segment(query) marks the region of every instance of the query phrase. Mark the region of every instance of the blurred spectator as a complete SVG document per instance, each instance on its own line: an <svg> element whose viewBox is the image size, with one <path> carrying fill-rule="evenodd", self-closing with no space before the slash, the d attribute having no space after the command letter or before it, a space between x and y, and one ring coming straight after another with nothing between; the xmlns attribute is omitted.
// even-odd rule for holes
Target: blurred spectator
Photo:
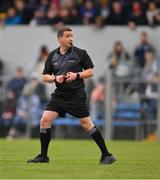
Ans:
<svg viewBox="0 0 160 180"><path fill-rule="evenodd" d="M19 15L21 18L21 24L29 24L30 21L33 16L33 11L29 6L25 0L14 0L14 6L16 10L18 16ZM34 6L33 7L34 9Z"/></svg>
<svg viewBox="0 0 160 180"><path fill-rule="evenodd" d="M42 25L44 25L48 23L47 19L46 19L44 10L40 9L39 9L35 11L34 14L34 15L30 23L31 26Z"/></svg>
<svg viewBox="0 0 160 180"><path fill-rule="evenodd" d="M106 20L109 15L110 10L109 9L109 5L108 0L99 0L101 1L97 1L95 5L96 5L97 9L97 13L98 12L96 17L95 18L94 24L95 26L93 27L97 28L100 28L104 26L106 22Z"/></svg>
<svg viewBox="0 0 160 180"><path fill-rule="evenodd" d="M152 49L151 51L150 49L146 51L144 55L145 60L145 64L143 69L141 70L140 71L139 75L141 76L137 77L140 79L141 78L143 83L139 84L138 87L138 91L140 95L141 93L142 97L145 93L145 91L147 84L151 82L154 74L157 73L158 73L158 64L159 64L158 60L157 60L155 55L152 51Z"/></svg>
<svg viewBox="0 0 160 180"><path fill-rule="evenodd" d="M36 4L36 0L29 0L24 2L26 3L24 8L23 13L21 11L22 21L23 21L22 24L29 24L31 21L34 15L34 13L38 8L39 7L37 3Z"/></svg>
<svg viewBox="0 0 160 180"><path fill-rule="evenodd" d="M59 8L58 10L57 5L53 4L49 7L49 8L46 14L46 15L48 22L49 25L56 25L59 21Z"/></svg>
<svg viewBox="0 0 160 180"><path fill-rule="evenodd" d="M154 26L156 25L160 25L160 9L158 8L157 7L156 3L152 1L150 3L149 1L147 12L146 13L149 24L149 25Z"/></svg>
<svg viewBox="0 0 160 180"><path fill-rule="evenodd" d="M26 78L24 77L24 73L22 68L21 67L17 67L16 70L15 77L14 77L10 80L9 81L7 84L7 85L6 89L9 90L11 90L15 95L17 100L18 98L21 94L23 88L26 82Z"/></svg>
<svg viewBox="0 0 160 180"><path fill-rule="evenodd" d="M157 103L158 97L158 89L159 77L158 73L154 73L150 82L148 82L145 90L145 97L141 99L141 103L143 116L144 119L153 120L155 120L157 117L157 113L158 101Z"/></svg>
<svg viewBox="0 0 160 180"><path fill-rule="evenodd" d="M39 10L40 9L45 12L47 12L48 8L49 8L50 4L49 0L40 0L39 6Z"/></svg>
<svg viewBox="0 0 160 180"><path fill-rule="evenodd" d="M107 19L106 20L106 24L113 25L126 25L127 23L127 17L129 17L125 14L124 13L122 5L119 1L114 1L112 4L112 8L110 13Z"/></svg>
<svg viewBox="0 0 160 180"><path fill-rule="evenodd" d="M51 7L53 5L57 7L55 8L59 8L60 6L61 1L59 0L51 0Z"/></svg>
<svg viewBox="0 0 160 180"><path fill-rule="evenodd" d="M46 59L47 59L49 52L48 47L44 45L43 45L40 50L40 53L36 64L34 69L35 71L39 76L40 77L41 77L44 67Z"/></svg>
<svg viewBox="0 0 160 180"><path fill-rule="evenodd" d="M112 71L113 79L115 83L114 84L114 89L115 93L121 93L127 89L130 84L130 83L127 78L129 78L133 76L134 72L134 65L133 61L130 57L127 51L125 50L123 45L121 41L116 41L113 48L113 51L109 54L108 59L110 61L109 63L109 67Z"/></svg>
<svg viewBox="0 0 160 180"><path fill-rule="evenodd" d="M62 26L68 24L72 24L77 23L73 20L75 20L72 16L70 12L67 8L68 7L62 6L58 9L57 8L55 5L52 5L49 9L47 13L48 23L51 25L53 25L54 29L59 29L61 25Z"/></svg>
<svg viewBox="0 0 160 180"><path fill-rule="evenodd" d="M155 56L154 54L151 50L147 50L145 53L145 64L144 68L142 72L142 76L143 78L146 82L150 82L152 80L153 76L153 74L158 73L158 61Z"/></svg>
<svg viewBox="0 0 160 180"><path fill-rule="evenodd" d="M100 0L96 3L98 3L97 8L98 6L98 12L99 16L103 18L104 19L106 19L109 15L110 11L108 6L109 6L108 0Z"/></svg>
<svg viewBox="0 0 160 180"><path fill-rule="evenodd" d="M79 17L78 7L76 5L76 1L74 0L65 0L63 4L63 6L67 8L71 18L71 24L80 24L81 22L80 15Z"/></svg>
<svg viewBox="0 0 160 180"><path fill-rule="evenodd" d="M16 10L18 16L19 15L21 18L21 23L22 25L25 20L24 17L25 19L25 13L26 13L24 9L25 9L25 1L23 0L14 0L14 6Z"/></svg>
<svg viewBox="0 0 160 180"><path fill-rule="evenodd" d="M142 32L140 36L140 43L136 48L134 52L134 54L136 62L135 61L137 68L144 68L145 64L145 59L144 55L146 51L151 50L152 50L153 53L155 53L155 51L154 47L150 44L148 40L148 36L146 32Z"/></svg>
<svg viewBox="0 0 160 180"><path fill-rule="evenodd" d="M129 19L128 24L131 29L133 29L138 25L147 25L148 23L146 16L143 12L142 6L140 2L138 1L134 1L132 5L132 9Z"/></svg>
<svg viewBox="0 0 160 180"><path fill-rule="evenodd" d="M116 41L114 45L112 53L109 54L108 58L110 61L110 65L109 65L112 70L113 74L115 77L124 78L131 76L133 73L133 62L130 57L127 51L125 50L121 41Z"/></svg>
<svg viewBox="0 0 160 180"><path fill-rule="evenodd" d="M153 73L151 81L149 82L146 88L146 95L149 99L150 98L158 99L158 90L159 76L157 72Z"/></svg>
<svg viewBox="0 0 160 180"><path fill-rule="evenodd" d="M80 8L80 16L81 14L83 24L86 25L93 24L95 21L96 16L98 15L98 11L95 5L92 0L87 0L83 3L85 4Z"/></svg>
<svg viewBox="0 0 160 180"><path fill-rule="evenodd" d="M22 20L20 16L18 15L17 14L15 8L10 7L7 11L7 13L4 24L7 25L14 25L21 24Z"/></svg>
<svg viewBox="0 0 160 180"><path fill-rule="evenodd" d="M1 124L2 126L5 130L6 134L7 134L12 125L14 116L15 116L16 108L16 98L13 92L9 90L6 93L6 97L3 103L2 108L2 117Z"/></svg>
<svg viewBox="0 0 160 180"><path fill-rule="evenodd" d="M30 96L35 94L36 95L39 97L41 103L45 103L47 98L46 97L46 90L45 85L41 83L39 75L37 73L33 73L31 76L31 78L29 82L25 84L23 91L23 94L27 95L25 96Z"/></svg>
<svg viewBox="0 0 160 180"><path fill-rule="evenodd" d="M104 114L105 110L104 108L105 98L105 81L103 77L101 77L98 81L98 83L93 90L91 94L91 102L93 106L91 107L95 106L95 109L93 110L92 108L92 111L97 111L95 113L95 118L104 118Z"/></svg>
<svg viewBox="0 0 160 180"><path fill-rule="evenodd" d="M66 8L68 7L62 6L61 6L59 10L59 23L64 24L62 25L73 24L74 22L73 23L72 18L71 14L70 14L68 9Z"/></svg>

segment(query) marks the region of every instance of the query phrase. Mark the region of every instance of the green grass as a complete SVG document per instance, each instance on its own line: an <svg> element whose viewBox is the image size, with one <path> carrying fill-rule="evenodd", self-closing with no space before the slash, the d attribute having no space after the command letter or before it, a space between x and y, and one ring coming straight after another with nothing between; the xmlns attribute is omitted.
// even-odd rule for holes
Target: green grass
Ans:
<svg viewBox="0 0 160 180"><path fill-rule="evenodd" d="M129 178L136 179L140 178L147 179L156 179L160 178L160 143L149 143L129 141L112 141L107 144L111 152L117 157L118 161L112 165L107 166L105 165L100 165L98 161L100 154L99 150L92 140L55 140L51 142L49 150L50 163L46 164L27 164L26 161L30 158L35 156L39 151L39 140L32 140L22 139L10 141L4 139L0 139L0 178L21 179L39 179L55 178L76 179L74 178L93 179L95 178L100 179L123 178L131 179Z"/></svg>

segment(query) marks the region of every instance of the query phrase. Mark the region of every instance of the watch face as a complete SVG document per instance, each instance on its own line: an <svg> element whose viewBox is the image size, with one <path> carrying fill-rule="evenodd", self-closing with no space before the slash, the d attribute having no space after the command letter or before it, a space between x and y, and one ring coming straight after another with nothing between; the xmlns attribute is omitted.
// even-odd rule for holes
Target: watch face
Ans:
<svg viewBox="0 0 160 180"><path fill-rule="evenodd" d="M77 73L77 79L80 79L80 75L81 74Z"/></svg>

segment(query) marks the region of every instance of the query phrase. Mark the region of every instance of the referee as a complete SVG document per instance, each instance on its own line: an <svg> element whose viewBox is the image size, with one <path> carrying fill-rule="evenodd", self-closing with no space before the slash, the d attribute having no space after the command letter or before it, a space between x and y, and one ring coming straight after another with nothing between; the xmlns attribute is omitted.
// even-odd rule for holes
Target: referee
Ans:
<svg viewBox="0 0 160 180"><path fill-rule="evenodd" d="M108 152L103 138L100 132L94 125L89 115L89 111L86 102L86 94L84 90L84 84L83 79L93 76L93 68L94 66L89 56L86 51L74 46L73 45L73 34L72 29L66 27L62 27L57 33L57 38L60 45L57 49L53 50L49 55L45 63L45 66L43 72L43 81L49 83L56 83L56 88L50 99L42 116L40 126L40 135L41 149L41 153L33 159L26 161L29 163L46 163L50 161L47 155L49 143L51 139L51 128L52 122L58 115L65 118L65 114L68 113L80 119L80 123L86 132L90 134L100 149L102 154L100 160L100 164L111 164L116 160L114 156Z"/></svg>

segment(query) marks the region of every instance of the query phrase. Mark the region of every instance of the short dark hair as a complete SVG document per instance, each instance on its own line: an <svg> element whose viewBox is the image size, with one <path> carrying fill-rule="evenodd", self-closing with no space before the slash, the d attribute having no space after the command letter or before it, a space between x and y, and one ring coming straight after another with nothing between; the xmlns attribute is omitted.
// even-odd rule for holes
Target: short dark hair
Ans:
<svg viewBox="0 0 160 180"><path fill-rule="evenodd" d="M57 37L62 37L65 31L72 31L72 29L68 27L63 27L59 29L57 33Z"/></svg>

